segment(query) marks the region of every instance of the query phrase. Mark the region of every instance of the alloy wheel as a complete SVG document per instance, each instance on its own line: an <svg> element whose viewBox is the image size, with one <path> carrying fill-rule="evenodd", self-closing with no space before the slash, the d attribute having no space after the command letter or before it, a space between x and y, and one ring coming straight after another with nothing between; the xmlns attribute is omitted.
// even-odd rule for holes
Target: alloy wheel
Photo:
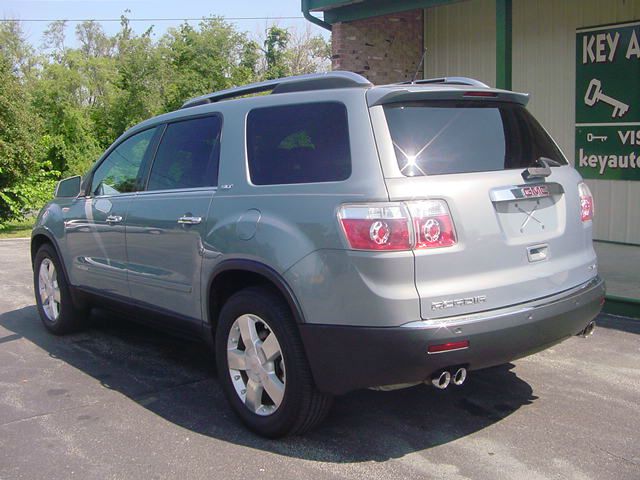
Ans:
<svg viewBox="0 0 640 480"><path fill-rule="evenodd" d="M230 376L237 395L250 411L261 416L267 416L272 414L276 411L283 401L286 386L286 373L284 360L281 347L276 335L264 319L252 314L244 314L237 318L232 325L228 336L227 347L227 363Z"/></svg>
<svg viewBox="0 0 640 480"><path fill-rule="evenodd" d="M38 277L38 291L44 312L48 320L55 322L58 318L60 314L60 305L61 299L60 290L58 282L57 272L54 264L49 258L45 258L40 265Z"/></svg>

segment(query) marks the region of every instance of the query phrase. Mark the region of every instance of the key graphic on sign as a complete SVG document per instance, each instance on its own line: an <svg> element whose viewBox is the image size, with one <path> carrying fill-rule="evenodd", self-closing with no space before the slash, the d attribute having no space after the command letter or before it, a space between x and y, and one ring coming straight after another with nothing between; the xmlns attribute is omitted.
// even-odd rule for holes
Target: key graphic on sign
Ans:
<svg viewBox="0 0 640 480"><path fill-rule="evenodd" d="M596 140L598 140L602 142L605 142L606 141L608 137L606 136L601 136L595 135L592 133L588 133L586 138L588 142L592 142Z"/></svg>
<svg viewBox="0 0 640 480"><path fill-rule="evenodd" d="M606 95L602 91L600 80L593 78L589 84L584 99L585 104L590 107L594 106L598 101L602 101L607 104L613 107L612 118L621 117L628 111L629 105Z"/></svg>

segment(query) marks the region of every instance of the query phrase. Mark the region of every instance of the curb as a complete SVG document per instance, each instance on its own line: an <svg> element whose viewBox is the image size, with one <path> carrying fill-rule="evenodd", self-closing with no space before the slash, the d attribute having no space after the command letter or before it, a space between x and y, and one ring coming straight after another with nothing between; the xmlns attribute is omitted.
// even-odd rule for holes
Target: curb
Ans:
<svg viewBox="0 0 640 480"><path fill-rule="evenodd" d="M640 300L627 297L622 297L611 295L605 295L605 303L602 310L607 313L629 317L640 320Z"/></svg>

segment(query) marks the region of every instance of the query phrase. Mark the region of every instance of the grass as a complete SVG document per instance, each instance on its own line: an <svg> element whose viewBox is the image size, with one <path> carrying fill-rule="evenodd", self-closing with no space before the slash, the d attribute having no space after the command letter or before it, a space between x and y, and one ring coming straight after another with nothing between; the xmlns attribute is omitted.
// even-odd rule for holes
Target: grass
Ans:
<svg viewBox="0 0 640 480"><path fill-rule="evenodd" d="M23 220L10 222L4 226L0 227L0 239L13 238L29 238L35 221L35 217Z"/></svg>

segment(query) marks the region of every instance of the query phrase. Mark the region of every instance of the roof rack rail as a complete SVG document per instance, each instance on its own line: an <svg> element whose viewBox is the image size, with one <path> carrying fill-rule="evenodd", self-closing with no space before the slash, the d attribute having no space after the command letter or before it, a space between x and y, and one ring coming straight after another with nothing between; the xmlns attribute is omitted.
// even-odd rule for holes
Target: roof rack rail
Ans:
<svg viewBox="0 0 640 480"><path fill-rule="evenodd" d="M413 81L402 82L402 84L432 84L465 85L483 88L491 88L486 84L476 79L465 77L440 77L438 78L424 79Z"/></svg>
<svg viewBox="0 0 640 480"><path fill-rule="evenodd" d="M182 105L182 109L211 103L252 94L270 91L274 94L291 92L341 88L356 87L367 88L373 85L362 76L352 72L342 71L324 73L300 75L265 81L219 91L208 94L188 100Z"/></svg>

